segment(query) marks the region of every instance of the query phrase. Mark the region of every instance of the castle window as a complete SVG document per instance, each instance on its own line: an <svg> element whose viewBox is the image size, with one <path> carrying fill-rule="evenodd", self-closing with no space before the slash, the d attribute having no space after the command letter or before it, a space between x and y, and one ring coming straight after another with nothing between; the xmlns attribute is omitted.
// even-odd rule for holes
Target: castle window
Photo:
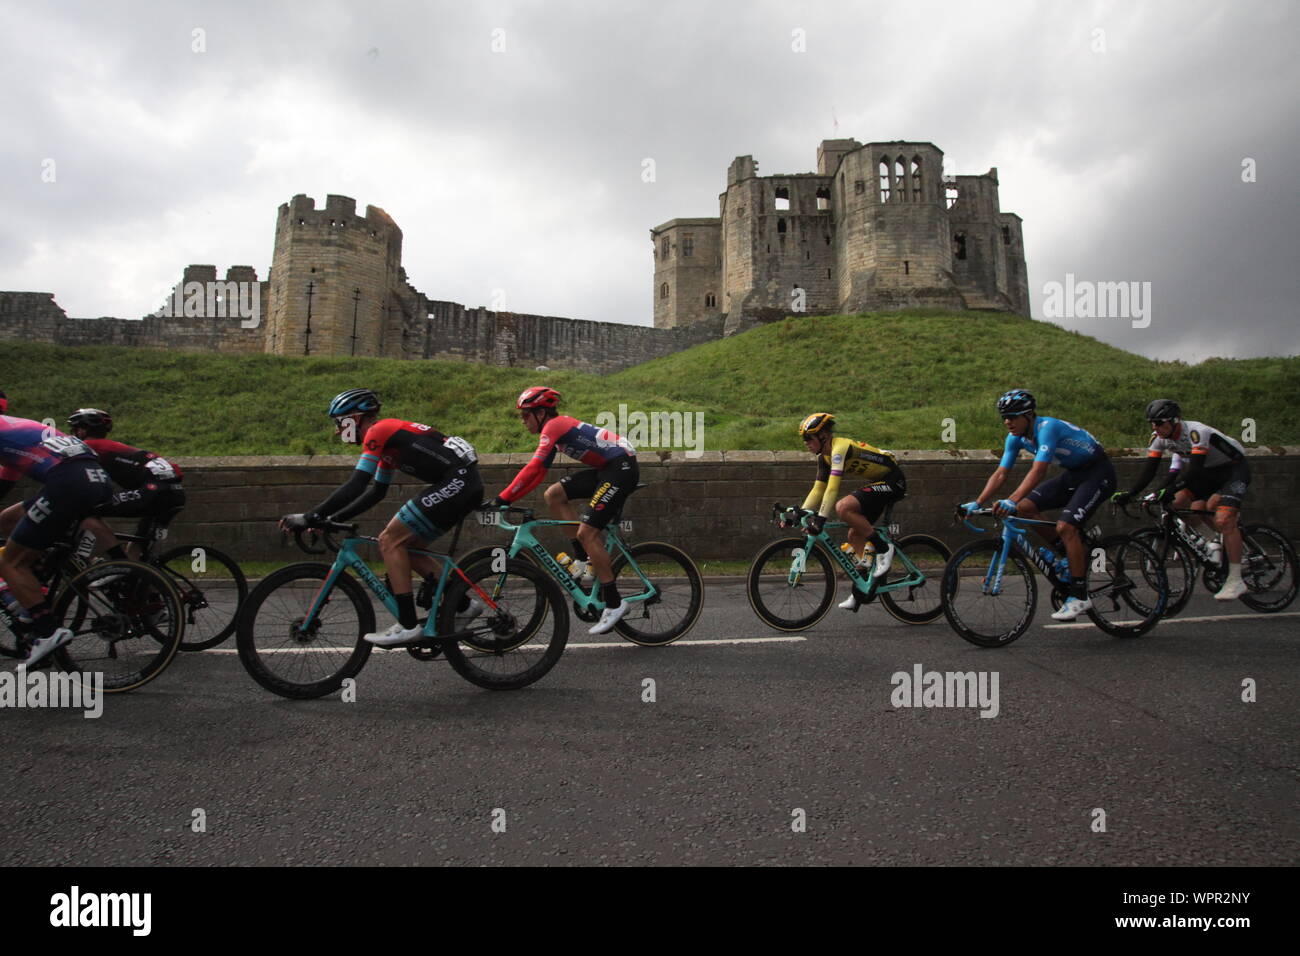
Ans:
<svg viewBox="0 0 1300 956"><path fill-rule="evenodd" d="M806 251L805 254L805 258L810 260L811 256L811 255L810 251Z"/></svg>
<svg viewBox="0 0 1300 956"><path fill-rule="evenodd" d="M301 218L300 217L297 221L297 225L301 226L305 224L305 219Z"/></svg>
<svg viewBox="0 0 1300 956"><path fill-rule="evenodd" d="M746 213L746 207L742 205L738 209L738 218L743 218Z"/></svg>
<svg viewBox="0 0 1300 956"><path fill-rule="evenodd" d="M664 300L669 298L669 283L663 283L660 288L660 298Z"/></svg>
<svg viewBox="0 0 1300 956"><path fill-rule="evenodd" d="M693 256L693 246L694 242L693 238L693 234L684 234L681 245L682 253L683 257L689 257Z"/></svg>
<svg viewBox="0 0 1300 956"><path fill-rule="evenodd" d="M910 275L910 263L908 260L904 260L905 275Z"/></svg>
<svg viewBox="0 0 1300 956"><path fill-rule="evenodd" d="M710 293L705 295L705 306L708 308L716 308L716 297L714 294Z"/></svg>
<svg viewBox="0 0 1300 956"><path fill-rule="evenodd" d="M954 235L954 255L957 260L967 260L966 236L964 232L959 232Z"/></svg>
<svg viewBox="0 0 1300 956"><path fill-rule="evenodd" d="M913 156L911 163L911 180L913 201L918 202L922 201L922 162L920 156Z"/></svg>
<svg viewBox="0 0 1300 956"><path fill-rule="evenodd" d="M821 211L827 211L830 207L831 196L829 187L819 187L816 191L817 210Z"/></svg>
<svg viewBox="0 0 1300 956"><path fill-rule="evenodd" d="M787 231L787 224L785 218L780 218L782 219L778 219L777 230L779 234L785 234Z"/></svg>
<svg viewBox="0 0 1300 956"><path fill-rule="evenodd" d="M1002 226L1002 235L1004 244L1009 246L1011 243L1011 232L1008 226Z"/></svg>
<svg viewBox="0 0 1300 956"><path fill-rule="evenodd" d="M665 236L662 241L661 252L661 258L667 260L670 256L670 252L671 248L670 243L670 237Z"/></svg>
<svg viewBox="0 0 1300 956"><path fill-rule="evenodd" d="M862 180L855 180L855 194L865 194L865 182Z"/></svg>
<svg viewBox="0 0 1300 956"><path fill-rule="evenodd" d="M946 204L947 208L951 208L958 199L959 193L957 185L953 183L945 183L945 190Z"/></svg>
<svg viewBox="0 0 1300 956"><path fill-rule="evenodd" d="M879 186L880 202L884 203L889 202L891 191L889 164L887 160L881 159L878 164L879 178Z"/></svg>
<svg viewBox="0 0 1300 956"><path fill-rule="evenodd" d="M775 191L775 209L779 211L787 211L791 208L790 205L789 188L785 187L777 187Z"/></svg>
<svg viewBox="0 0 1300 956"><path fill-rule="evenodd" d="M907 201L907 197L906 174L903 160L900 156L894 163L894 195L897 201Z"/></svg>

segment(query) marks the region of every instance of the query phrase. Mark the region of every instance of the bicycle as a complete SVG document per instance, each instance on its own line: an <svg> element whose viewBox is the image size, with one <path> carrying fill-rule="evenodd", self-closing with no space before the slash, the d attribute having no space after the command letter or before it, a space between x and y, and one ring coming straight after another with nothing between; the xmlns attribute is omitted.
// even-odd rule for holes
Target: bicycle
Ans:
<svg viewBox="0 0 1300 956"><path fill-rule="evenodd" d="M170 580L180 595L186 610L185 638L180 649L187 652L199 651L220 645L235 631L239 609L249 590L246 578L237 562L224 552L207 545L174 546L157 555L153 554L154 543L166 538L166 528L157 528L148 534L114 533L120 541L138 543L141 552L140 560L161 570Z"/></svg>
<svg viewBox="0 0 1300 956"><path fill-rule="evenodd" d="M876 524L876 532L896 549L891 569L879 578L859 567L851 552L835 546L829 530L847 527L846 522L827 521L819 534L781 538L761 548L752 561L746 578L748 599L757 616L771 627L785 631L801 631L816 625L828 612L834 600L837 584L831 561L833 557L858 594L860 606L872 603L878 595L887 612L906 624L926 624L938 619L943 614L933 576L942 570L952 553L941 540L918 532L894 541L888 533L893 506L889 505ZM773 520L780 524L779 517L786 509L778 503L773 505ZM806 527L807 514L800 516L800 525Z"/></svg>
<svg viewBox="0 0 1300 956"><path fill-rule="evenodd" d="M254 587L240 612L237 628L238 653L246 670L262 687L287 698L308 699L332 693L360 672L374 648L363 636L375 630L375 615L366 587L395 618L398 610L394 597L354 548L364 542L376 542L378 538L354 536L357 525L328 523L320 529L326 547L337 554L332 564L299 563L276 570ZM442 562L431 607L421 636L397 646L423 662L444 656L455 671L471 683L492 690L518 689L537 681L555 665L567 644L569 611L558 589L533 564L507 560L499 570L489 561L461 565L451 555L411 548L411 553L430 556ZM298 546L309 553L321 553L305 546L301 530L294 533ZM340 545L331 536L336 532L350 535ZM449 551L454 552L460 531L458 525Z"/></svg>
<svg viewBox="0 0 1300 956"><path fill-rule="evenodd" d="M703 607L703 578L690 555L673 545L656 541L628 544L619 531L621 511L612 517L606 529L605 546L611 557L615 583L619 586L621 600L633 605L613 628L628 641L643 646L661 646L673 643L692 629ZM585 590L581 581L564 568L532 532L537 527L575 527L579 522L557 519L537 519L532 509L510 507L501 511L485 511L485 519L515 534L505 555L511 560L525 557L551 577L572 600L575 615L584 622L598 622L605 607L599 582L593 578ZM503 549L485 546L467 554L466 561L489 559ZM519 524L511 524L502 516L517 514L523 518Z"/></svg>
<svg viewBox="0 0 1300 956"><path fill-rule="evenodd" d="M1151 547L1161 562L1169 581L1170 597L1166 616L1174 616L1185 608L1191 597L1198 571L1207 590L1217 593L1227 577L1227 557L1224 548L1212 553L1208 541L1185 520L1188 515L1211 516L1213 512L1203 509L1176 509L1164 501L1156 526L1141 529L1132 535ZM1253 610L1269 613L1282 611L1294 601L1297 591L1297 555L1286 536L1273 527L1261 524L1240 525L1243 544L1241 572L1249 591L1239 599ZM1155 497L1149 494L1138 503L1149 515ZM1127 503L1121 508L1126 516L1133 518Z"/></svg>
<svg viewBox="0 0 1300 956"><path fill-rule="evenodd" d="M55 620L73 632L72 641L57 649L48 660L60 669L71 673L96 672L103 674L103 691L110 694L135 690L157 677L170 663L183 640L185 619L180 596L160 570L135 561L108 561L86 566L72 531L67 537L46 550L36 568L37 578L48 595ZM23 658L32 632L30 623L0 604L0 623L4 624L0 655Z"/></svg>
<svg viewBox="0 0 1300 956"><path fill-rule="evenodd" d="M950 625L963 639L982 647L1004 647L1025 633L1033 622L1038 593L1034 567L1045 576L1053 588L1053 605L1058 609L1067 597L1070 581L1067 560L1046 546L1032 547L1027 538L1029 526L1054 526L1056 522L1009 515L995 519L1001 526L1000 539L973 541L959 548L945 567L941 589L943 611ZM1123 533L1102 537L1093 528L1086 531L1088 595L1093 605L1087 614L1096 626L1111 636L1134 637L1147 633L1158 623L1168 604L1168 584L1160 561L1148 546ZM959 508L956 517L974 532L988 533L968 519L973 515L992 515L992 509L980 509L967 515Z"/></svg>

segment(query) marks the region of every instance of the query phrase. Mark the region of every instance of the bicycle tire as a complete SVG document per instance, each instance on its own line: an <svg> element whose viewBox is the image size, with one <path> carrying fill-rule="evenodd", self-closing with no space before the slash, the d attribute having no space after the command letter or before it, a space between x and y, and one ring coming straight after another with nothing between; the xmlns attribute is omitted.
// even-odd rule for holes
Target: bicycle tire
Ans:
<svg viewBox="0 0 1300 956"><path fill-rule="evenodd" d="M943 569L952 556L951 549L938 538L925 534L917 533L906 536L895 543L896 548L907 556L926 577L921 583L907 588L880 593L880 599L887 612L902 622L916 625L931 623L943 616L941 588L940 583ZM905 579L910 573L896 558L890 569L885 575L885 584ZM933 607L927 607L916 601L919 593L923 599L933 599ZM922 564L932 568L928 573Z"/></svg>
<svg viewBox="0 0 1300 956"><path fill-rule="evenodd" d="M980 647L1003 647L1022 636L1032 624L1037 601L1037 584L1031 563L1013 547L1007 558L1003 573L1003 593L998 595L988 594L982 585L1003 545L1001 540L981 540L966 544L955 552L943 571L941 594L943 612L951 627L965 640ZM980 612L989 612L994 620L989 624L980 619ZM999 625L998 620L1011 623ZM1023 598L1017 595L1023 588Z"/></svg>
<svg viewBox="0 0 1300 956"><path fill-rule="evenodd" d="M206 545L186 545L170 549L148 561L169 576L185 604L187 617L185 638L180 649L189 653L219 646L235 631L240 607L248 594L248 582L237 562L224 552ZM199 576L208 572L194 572L195 550L203 550L204 567L217 566L225 573L218 572L205 579ZM234 605L227 612L226 603L231 597Z"/></svg>
<svg viewBox="0 0 1300 956"><path fill-rule="evenodd" d="M330 572L330 564L302 563L283 567L264 578L247 596L237 622L237 646L241 663L252 678L264 688L289 699L314 699L339 690L344 680L355 676L367 662L373 646L362 637L375 629L375 616L368 591L346 572L340 574L310 634L305 636L297 624L305 617Z"/></svg>
<svg viewBox="0 0 1300 956"><path fill-rule="evenodd" d="M1163 562L1150 547L1128 534L1114 534L1089 545L1087 576L1088 595L1091 605L1087 613L1091 621L1105 633L1118 637L1136 637L1146 634L1160 622L1168 603L1168 584Z"/></svg>
<svg viewBox="0 0 1300 956"><path fill-rule="evenodd" d="M663 646L678 640L690 631L698 620L704 601L704 587L701 574L692 558L680 548L666 542L650 541L627 546L627 551L656 591L650 599L634 602L613 628L624 638L639 646ZM615 583L624 595L643 593L645 584L632 566L627 553L619 552L612 565Z"/></svg>
<svg viewBox="0 0 1300 956"><path fill-rule="evenodd" d="M516 690L534 683L555 667L567 643L569 624L568 602L562 590L546 573L530 561L508 560L505 572L493 571L491 559L460 569L465 576L455 575L444 593L438 613L439 635L454 635L442 641L443 654L457 673L476 686L491 690ZM471 594L471 581L491 597L498 608L484 610L467 623L459 610L461 599ZM551 619L551 627L546 630L546 619Z"/></svg>
<svg viewBox="0 0 1300 956"><path fill-rule="evenodd" d="M59 592L52 609L57 622L73 631L73 640L54 652L57 667L72 673L101 673L104 693L125 693L149 683L165 670L175 656L183 639L185 622L182 600L166 575L150 565L132 561L110 561L94 564L66 582Z"/></svg>
<svg viewBox="0 0 1300 956"><path fill-rule="evenodd" d="M798 583L791 585L788 579L794 550L803 550L807 540L805 536L792 536L774 541L760 549L753 558L746 579L746 592L751 607L760 620L774 629L789 632L801 631L813 627L822 620L832 606L836 589L835 573L830 557L821 545L812 547L809 562L815 560L816 566L811 577L807 563ZM768 577L779 576L768 596L764 591L763 576L770 562L774 570L766 572ZM809 596L806 600L800 596L805 593Z"/></svg>
<svg viewBox="0 0 1300 956"><path fill-rule="evenodd" d="M1159 558L1163 547L1169 548L1163 559L1163 564L1169 589L1169 598L1164 617L1173 617L1185 609L1191 598L1195 585L1199 561L1184 544L1167 535L1158 528L1146 528L1132 533L1132 537L1148 546Z"/></svg>
<svg viewBox="0 0 1300 956"><path fill-rule="evenodd" d="M1265 613L1275 613L1285 609L1295 600L1297 589L1297 555L1287 538L1276 529L1265 525L1250 525L1242 528L1243 546L1242 576L1249 589L1240 599L1250 608ZM1277 596L1271 599L1263 597L1263 593L1277 591Z"/></svg>

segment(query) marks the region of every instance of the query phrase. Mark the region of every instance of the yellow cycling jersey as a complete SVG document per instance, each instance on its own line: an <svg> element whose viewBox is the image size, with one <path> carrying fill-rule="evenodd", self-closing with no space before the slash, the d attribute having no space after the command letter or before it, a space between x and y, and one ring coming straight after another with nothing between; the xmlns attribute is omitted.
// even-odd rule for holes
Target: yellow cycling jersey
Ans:
<svg viewBox="0 0 1300 956"><path fill-rule="evenodd" d="M818 510L825 517L832 518L842 476L846 474L859 481L861 485L871 484L894 474L900 470L897 460L892 453L863 442L857 442L845 437L837 437L833 439L830 455L818 456L818 470L816 482L802 505L804 510Z"/></svg>

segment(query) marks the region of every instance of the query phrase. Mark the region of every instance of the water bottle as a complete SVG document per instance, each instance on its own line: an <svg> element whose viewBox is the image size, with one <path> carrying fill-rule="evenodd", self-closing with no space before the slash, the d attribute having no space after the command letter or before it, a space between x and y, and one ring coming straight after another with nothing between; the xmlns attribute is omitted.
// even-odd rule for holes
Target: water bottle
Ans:
<svg viewBox="0 0 1300 956"><path fill-rule="evenodd" d="M559 552L556 557L557 562L567 571L570 571L570 567L574 562L574 558L565 552Z"/></svg>
<svg viewBox="0 0 1300 956"><path fill-rule="evenodd" d="M792 550L792 572L798 574L803 573L806 567L807 553L803 548L797 548Z"/></svg>
<svg viewBox="0 0 1300 956"><path fill-rule="evenodd" d="M1046 546L1040 546L1037 551L1039 557L1045 566L1051 568L1055 566L1057 558L1056 553L1050 548Z"/></svg>

